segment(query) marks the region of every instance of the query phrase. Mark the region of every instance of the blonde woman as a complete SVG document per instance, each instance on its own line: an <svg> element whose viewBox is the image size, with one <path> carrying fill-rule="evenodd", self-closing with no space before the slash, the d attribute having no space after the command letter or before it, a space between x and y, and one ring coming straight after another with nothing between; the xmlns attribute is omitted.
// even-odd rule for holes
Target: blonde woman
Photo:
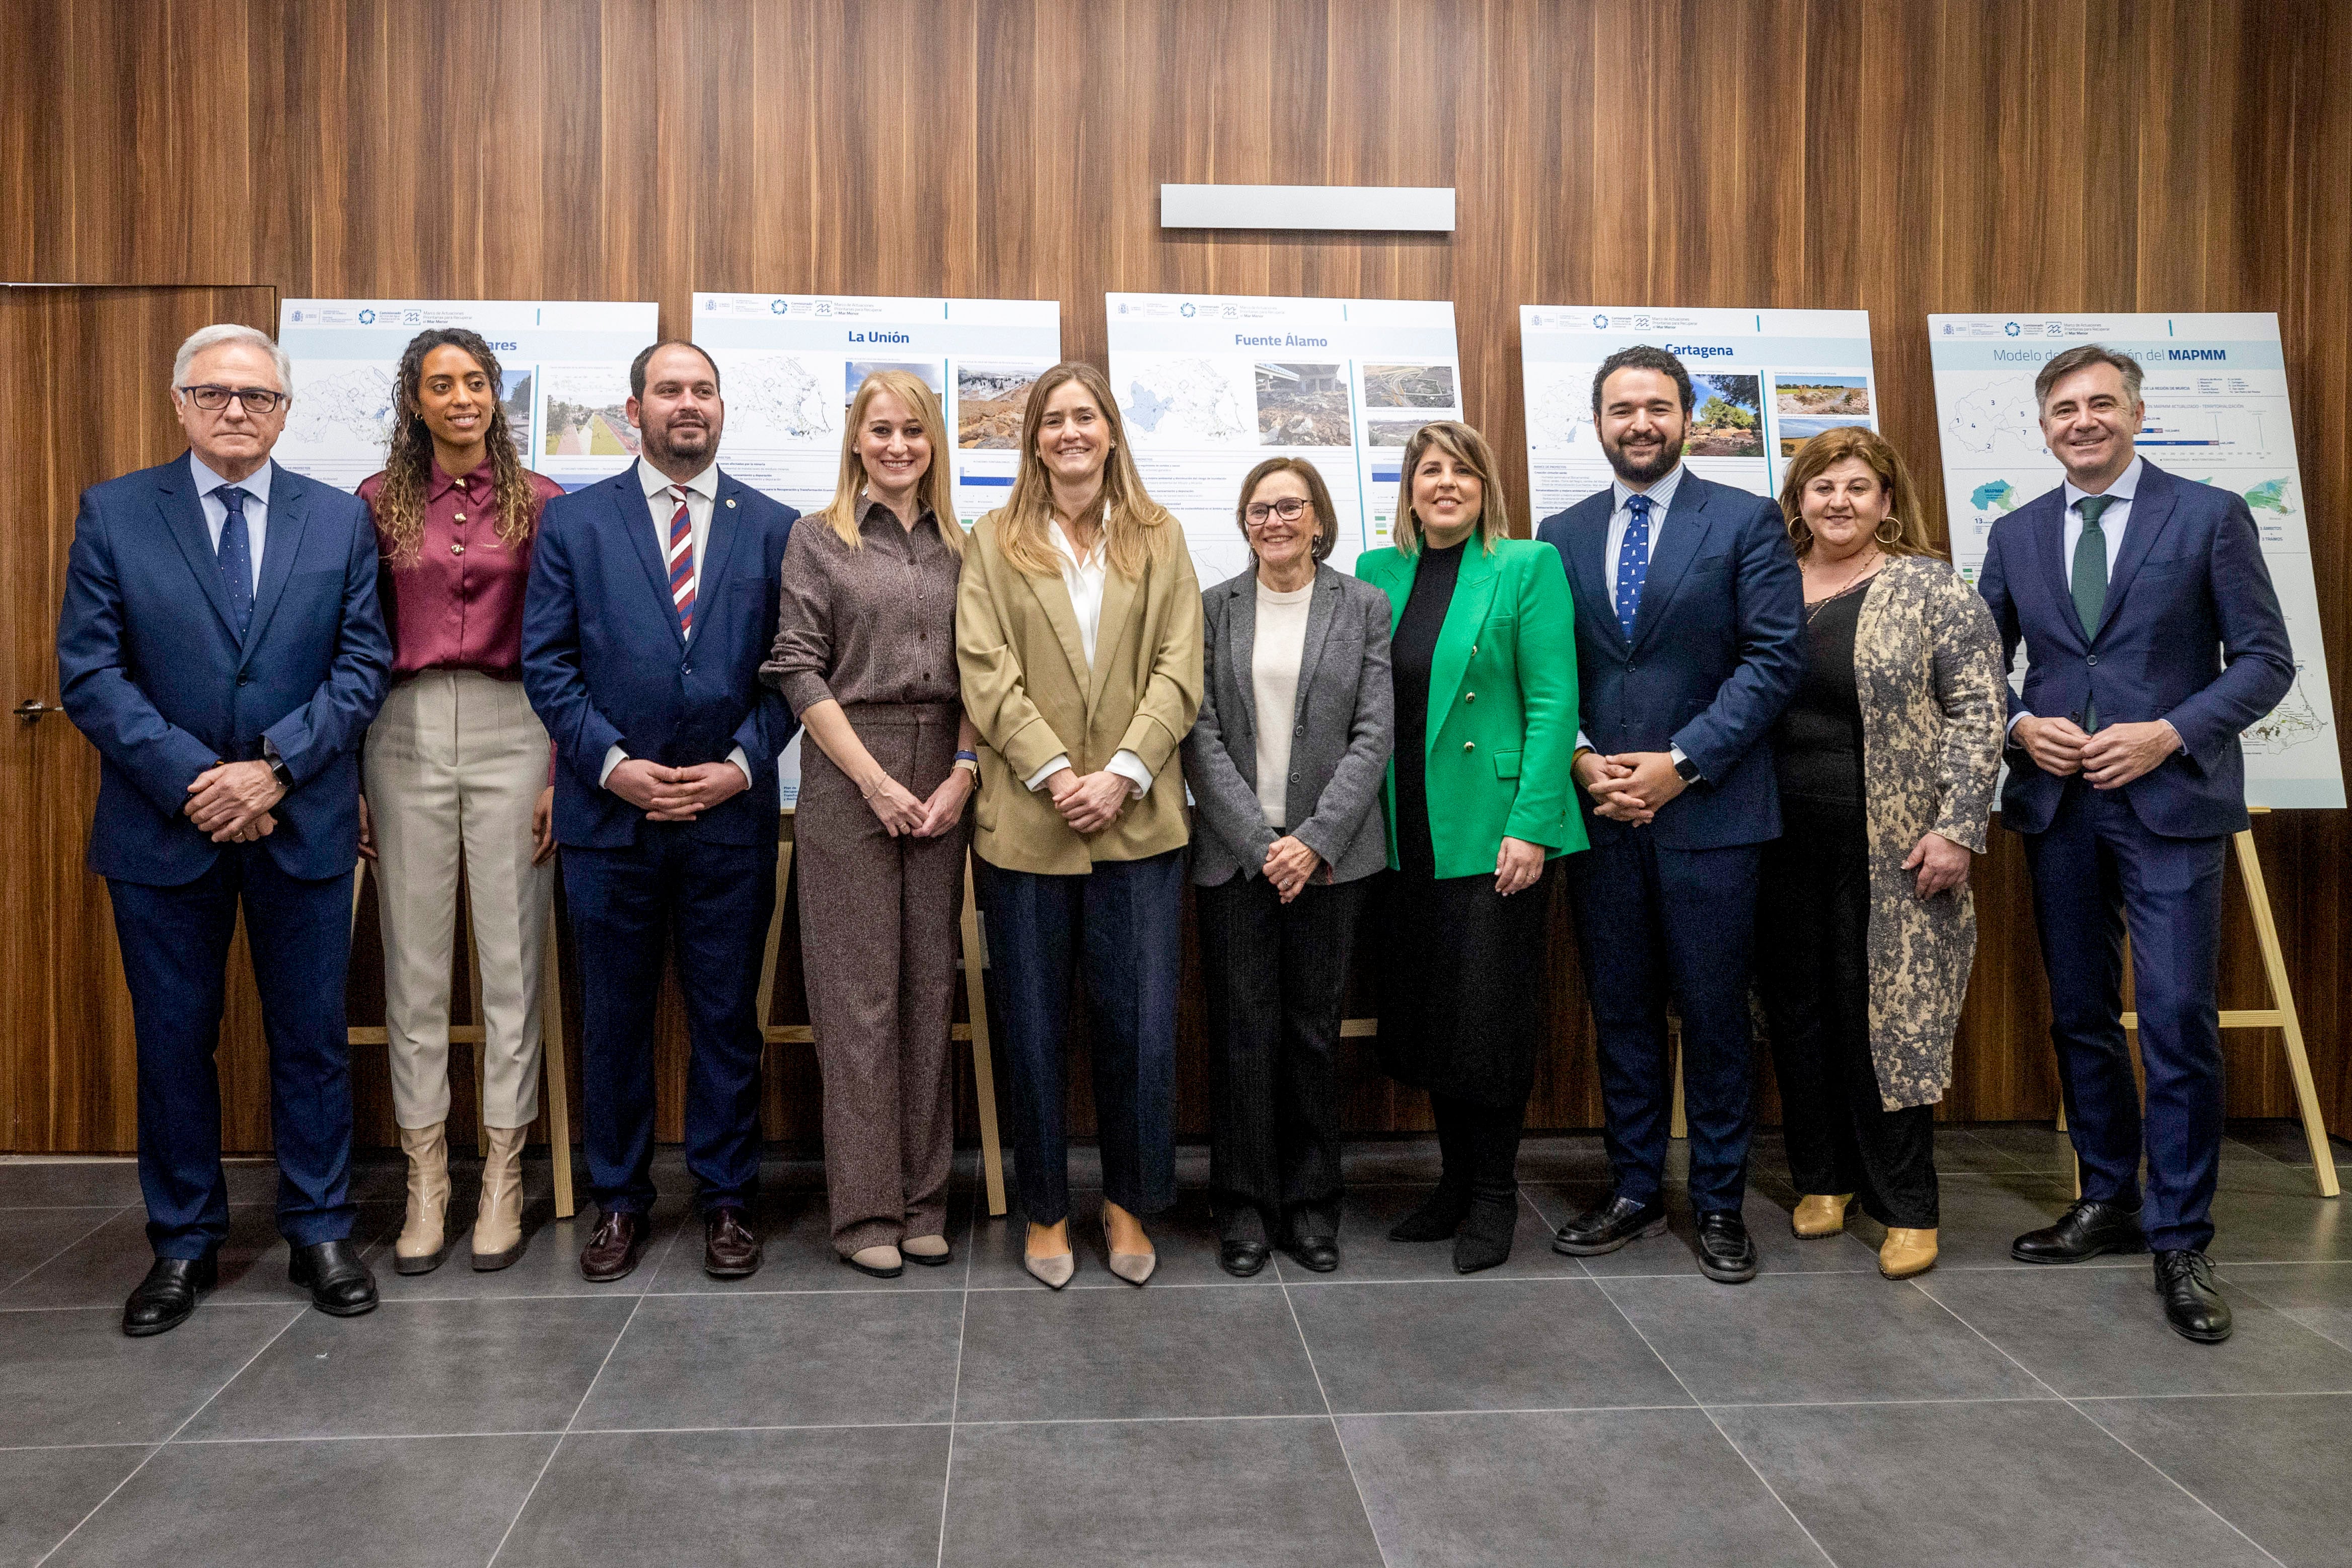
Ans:
<svg viewBox="0 0 2352 1568"><path fill-rule="evenodd" d="M1202 597L1178 522L1144 492L1107 380L1091 366L1066 361L1038 378L1024 415L1020 466L1009 503L981 519L967 548L956 622L964 705L980 734L977 883L1005 1027L1028 1271L1056 1291L1072 1278L1063 1071L1067 998L1076 965L1085 966L1104 1190L1102 1221L1110 1270L1137 1286L1150 1278L1157 1259L1140 1221L1174 1202L1172 1101L1187 817L1177 747L1193 726L1202 693Z"/></svg>
<svg viewBox="0 0 2352 1568"><path fill-rule="evenodd" d="M1889 1279L1920 1273L1936 1261L1938 1217L1932 1116L1950 1081L1952 1043L1973 957L1976 927L1968 881L1973 853L1983 852L2000 757L2004 704L1994 622L1983 601L1931 545L1908 475L1893 445L1871 429L1850 426L1814 436L1790 463L1780 501L1804 581L1806 671L1771 735L1783 835L1764 848L1759 885L1758 964L1783 1105L1787 1153L1801 1197L1791 1224L1801 1239L1838 1234L1854 1198L1886 1229L1879 1263Z"/></svg>
<svg viewBox="0 0 2352 1568"><path fill-rule="evenodd" d="M833 1243L846 1263L869 1276L897 1278L905 1260L937 1267L950 1261L945 1198L954 1135L950 1043L969 801L977 778L976 731L962 711L954 649L957 590L967 542L954 515L940 402L914 373L884 369L866 377L850 406L835 492L826 510L794 529L782 563L779 632L761 676L789 701L809 737L794 825L802 877L803 954L824 1091L826 1172Z"/></svg>
<svg viewBox="0 0 2352 1568"><path fill-rule="evenodd" d="M412 339L396 371L396 421L385 468L359 487L374 520L382 559L379 590L396 649L392 687L362 753L362 853L375 860L385 952L385 1013L395 1119L408 1166L407 1210L393 1259L400 1274L429 1273L446 1260L446 1214L451 1197L446 1137L451 959L461 850L480 968L485 1033L483 1115L489 1143L470 1247L474 1270L507 1268L522 1253L520 1154L538 1111L541 1044L539 988L553 870L549 738L520 684L522 610L541 508L562 488L521 465L500 397L500 365L483 338L462 329L431 329Z"/></svg>

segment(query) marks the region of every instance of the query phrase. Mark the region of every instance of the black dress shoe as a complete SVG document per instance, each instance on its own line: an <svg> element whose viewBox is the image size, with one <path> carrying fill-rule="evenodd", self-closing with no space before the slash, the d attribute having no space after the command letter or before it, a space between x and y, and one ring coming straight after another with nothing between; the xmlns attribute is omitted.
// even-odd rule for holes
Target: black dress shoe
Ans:
<svg viewBox="0 0 2352 1568"><path fill-rule="evenodd" d="M742 1209L730 1206L712 1209L705 1218L706 1250L704 1268L707 1275L716 1279L746 1278L757 1271L761 1262L761 1243L757 1235L742 1223Z"/></svg>
<svg viewBox="0 0 2352 1568"><path fill-rule="evenodd" d="M2154 1269L2156 1289L2162 1298L2168 1324L2179 1334L2197 1343L2216 1343L2230 1338L2233 1327L2231 1309L2214 1285L2213 1266L2204 1252L2189 1249L2165 1249L2156 1252Z"/></svg>
<svg viewBox="0 0 2352 1568"><path fill-rule="evenodd" d="M1707 1277L1719 1282L1735 1283L1753 1280L1759 1270L1759 1251L1740 1213L1731 1210L1715 1210L1697 1217L1697 1258L1701 1270Z"/></svg>
<svg viewBox="0 0 2352 1568"><path fill-rule="evenodd" d="M1334 1236L1293 1236L1284 1246L1284 1252L1302 1267L1315 1272L1327 1273L1336 1270L1339 1260L1339 1249Z"/></svg>
<svg viewBox="0 0 2352 1568"><path fill-rule="evenodd" d="M1227 1239L1221 1242L1219 1252L1220 1266L1229 1274L1240 1278L1253 1277L1263 1270L1270 1256L1270 1249L1265 1241L1249 1239Z"/></svg>
<svg viewBox="0 0 2352 1568"><path fill-rule="evenodd" d="M144 1337L162 1333L179 1325L194 1312L199 1291L211 1289L217 1281L216 1254L193 1260L156 1258L143 1280L126 1300L122 1318L122 1332L131 1337Z"/></svg>
<svg viewBox="0 0 2352 1568"><path fill-rule="evenodd" d="M1557 1232L1553 1244L1555 1251L1570 1256L1597 1256L1615 1251L1635 1239L1657 1236L1667 1228L1666 1210L1660 1197L1644 1205L1614 1194L1604 1205L1574 1217Z"/></svg>
<svg viewBox="0 0 2352 1568"><path fill-rule="evenodd" d="M1517 1189L1514 1187L1475 1191L1470 1210L1455 1239L1453 1262L1458 1273L1468 1274L1496 1267L1507 1260L1511 1253L1518 1215Z"/></svg>
<svg viewBox="0 0 2352 1568"><path fill-rule="evenodd" d="M2137 1252L2146 1247L2137 1208L2126 1209L2111 1202L2085 1199L2076 1201L2053 1225L2017 1237L2011 1251L2016 1260L2037 1263L2076 1263L2110 1252Z"/></svg>
<svg viewBox="0 0 2352 1568"><path fill-rule="evenodd" d="M322 1312L341 1317L357 1316L373 1311L378 1303L377 1290L372 1273L347 1239L292 1248L289 1261L289 1281L310 1291L312 1305Z"/></svg>
<svg viewBox="0 0 2352 1568"><path fill-rule="evenodd" d="M604 1210L596 1228L579 1257L582 1277L593 1282L613 1282L628 1276L639 1263L650 1231L646 1217L640 1212Z"/></svg>

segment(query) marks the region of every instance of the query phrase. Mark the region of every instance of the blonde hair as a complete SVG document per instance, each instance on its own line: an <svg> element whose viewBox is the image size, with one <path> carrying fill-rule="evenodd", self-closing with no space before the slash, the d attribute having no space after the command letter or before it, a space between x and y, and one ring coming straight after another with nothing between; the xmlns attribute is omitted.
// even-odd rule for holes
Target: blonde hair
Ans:
<svg viewBox="0 0 2352 1568"><path fill-rule="evenodd" d="M1416 429L1404 448L1397 504L1391 526L1391 537L1397 549L1409 558L1421 549L1423 528L1412 504L1414 474L1430 447L1435 447L1468 467L1481 483L1481 512L1475 527L1484 553L1492 554L1496 539L1507 537L1507 509L1490 449L1481 434L1467 424L1454 421L1433 421Z"/></svg>
<svg viewBox="0 0 2352 1568"><path fill-rule="evenodd" d="M1811 528L1802 520L1802 495L1812 481L1846 458L1858 459L1872 470L1890 499L1889 519L1898 528L1895 540L1876 540L1886 555L1944 556L1928 535L1916 491L1904 463L1891 442L1865 425L1831 427L1807 441L1791 460L1786 471L1780 503L1795 553L1801 559L1814 544Z"/></svg>
<svg viewBox="0 0 2352 1568"><path fill-rule="evenodd" d="M918 505L932 513L942 542L957 556L962 554L965 533L952 513L952 483L942 410L939 398L920 377L906 370L882 369L870 372L861 383L848 411L835 490L823 515L835 534L852 549L861 548L859 497L870 480L859 450L861 434L875 396L886 392L897 397L922 427L932 449L929 463L915 486Z"/></svg>
<svg viewBox="0 0 2352 1568"><path fill-rule="evenodd" d="M1130 455L1122 420L1106 376L1090 364L1066 361L1041 374L1029 392L1023 417L1019 465L1012 493L1005 505L992 513L999 548L1015 568L1033 576L1053 575L1059 571L1047 532L1053 517L1051 477L1036 449L1045 410L1052 394L1074 380L1093 398L1108 427L1110 444L1099 499L1109 565L1127 578L1137 579L1176 534L1171 515L1149 496Z"/></svg>

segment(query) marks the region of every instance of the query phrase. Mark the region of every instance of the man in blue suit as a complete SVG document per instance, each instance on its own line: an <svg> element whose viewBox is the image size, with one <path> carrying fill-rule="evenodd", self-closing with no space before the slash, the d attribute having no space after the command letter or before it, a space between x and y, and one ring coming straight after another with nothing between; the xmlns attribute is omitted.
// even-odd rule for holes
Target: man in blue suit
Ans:
<svg viewBox="0 0 2352 1568"><path fill-rule="evenodd" d="M685 1134L706 1232L705 1270L715 1278L746 1278L759 1268L761 1244L744 1218L760 1166L759 1068L765 1038L756 992L772 904L779 811L778 758L797 727L788 706L757 677L776 627L781 562L795 512L721 473L715 460L725 417L715 362L689 342L664 340L641 352L632 366L628 417L642 434L642 457L620 475L547 505L535 549L522 632L525 688L559 751L553 818L583 981L586 1150L601 1221L581 1255L583 1275L599 1282L626 1277L642 1257L653 1198L654 1023L666 946L674 941L691 1047Z"/></svg>
<svg viewBox="0 0 2352 1568"><path fill-rule="evenodd" d="M91 487L81 498L57 637L63 707L101 755L101 779L86 862L108 884L131 1002L138 1058L139 1166L155 1263L124 1306L123 1332L142 1337L176 1327L216 1279L216 1253L229 1228L215 1061L229 946L242 904L268 1042L279 1227L291 1247L289 1272L322 1312L349 1317L376 1305L374 1281L349 1241L356 1212L347 1194L353 1121L343 1003L358 827L358 747L384 695L393 652L378 609L375 532L358 499L280 468L269 458L289 407L290 365L265 333L220 324L193 333L176 355L172 396L191 450L173 461Z"/></svg>
<svg viewBox="0 0 2352 1568"><path fill-rule="evenodd" d="M2206 1256L2223 1124L2217 975L2223 862L2228 836L2249 826L2240 732L2278 705L2294 678L2291 644L2249 509L2240 496L2168 475L2134 453L2143 413L2140 367L2130 356L2093 344L2069 350L2047 361L2035 381L2043 439L2067 472L2064 484L1994 523L1979 581L2002 637L2005 667L2021 638L2029 659L2021 697L2012 692L2002 821L2025 837L2071 1136L2083 1168L2082 1197L2055 1225L2018 1238L2011 1253L2024 1262L2063 1263L2150 1246L2168 1322L2188 1339L2214 1343L2230 1336L2232 1320ZM2122 940L2129 929L2147 1103L2144 1115L2121 1021ZM2143 1199L2138 1174L2144 1145L2149 1173Z"/></svg>
<svg viewBox="0 0 2352 1568"><path fill-rule="evenodd" d="M1641 345L1609 357L1594 379L1595 429L1616 476L1611 487L1542 522L1537 537L1559 549L1574 595L1582 727L1574 764L1592 848L1569 862L1580 954L1596 1026L1613 1189L1609 1200L1562 1226L1554 1247L1568 1255L1601 1255L1666 1228L1662 1183L1673 1093L1665 1015L1670 996L1681 1020L1693 1206L1701 1270L1723 1283L1753 1279L1759 1257L1741 1214L1753 1102L1748 978L1761 845L1780 834L1776 783L1765 737L1795 690L1802 669L1802 579L1774 502L1698 477L1681 464L1694 393L1686 370L1672 353Z"/></svg>

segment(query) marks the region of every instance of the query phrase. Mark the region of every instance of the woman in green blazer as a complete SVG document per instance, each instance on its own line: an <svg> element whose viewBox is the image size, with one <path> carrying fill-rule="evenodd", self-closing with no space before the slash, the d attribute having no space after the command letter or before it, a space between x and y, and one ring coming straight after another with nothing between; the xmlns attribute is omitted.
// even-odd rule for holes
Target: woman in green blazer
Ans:
<svg viewBox="0 0 2352 1568"><path fill-rule="evenodd" d="M1541 1027L1551 892L1548 861L1588 846L1570 784L1579 708L1571 599L1557 552L1537 542L1508 538L1503 497L1487 444L1467 425L1443 420L1422 426L1406 445L1392 546L1361 555L1356 573L1391 600L1396 747L1385 787L1391 854L1375 919L1374 947L1381 956L1379 1046L1388 1071L1431 1094L1444 1162L1438 1190L1390 1231L1396 1241L1454 1240L1454 1267L1468 1274L1508 1260L1518 1211L1515 1163Z"/></svg>

